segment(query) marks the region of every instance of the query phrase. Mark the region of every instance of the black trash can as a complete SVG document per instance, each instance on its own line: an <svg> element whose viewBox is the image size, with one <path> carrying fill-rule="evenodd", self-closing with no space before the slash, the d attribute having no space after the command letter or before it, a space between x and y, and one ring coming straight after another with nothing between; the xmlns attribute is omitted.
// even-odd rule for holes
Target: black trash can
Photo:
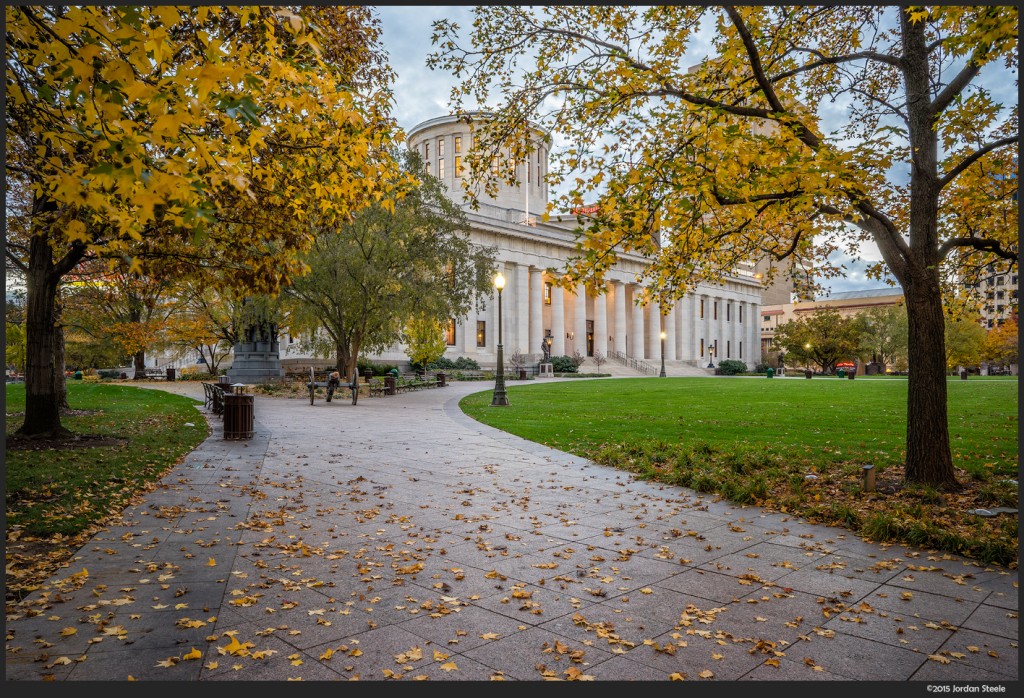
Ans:
<svg viewBox="0 0 1024 698"><path fill-rule="evenodd" d="M252 438L254 433L254 396L250 395L230 393L224 393L223 398L223 411L224 439L235 440Z"/></svg>
<svg viewBox="0 0 1024 698"><path fill-rule="evenodd" d="M960 372L960 377L963 381L968 379L968 373L965 369Z"/></svg>
<svg viewBox="0 0 1024 698"><path fill-rule="evenodd" d="M175 368L170 367L166 369L166 381L176 381L176 372Z"/></svg>
<svg viewBox="0 0 1024 698"><path fill-rule="evenodd" d="M811 379L813 375L813 371L812 371L808 369L804 371L806 379Z"/></svg>
<svg viewBox="0 0 1024 698"><path fill-rule="evenodd" d="M389 396L397 394L397 378L393 375L385 375L384 378L385 395L389 395Z"/></svg>
<svg viewBox="0 0 1024 698"><path fill-rule="evenodd" d="M446 374L443 372L438 372L436 375L436 383L437 387L446 387Z"/></svg>

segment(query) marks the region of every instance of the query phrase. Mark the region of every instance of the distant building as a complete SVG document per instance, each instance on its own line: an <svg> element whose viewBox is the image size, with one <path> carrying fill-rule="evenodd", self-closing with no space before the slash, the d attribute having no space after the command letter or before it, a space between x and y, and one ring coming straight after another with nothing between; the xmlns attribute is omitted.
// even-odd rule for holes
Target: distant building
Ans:
<svg viewBox="0 0 1024 698"><path fill-rule="evenodd" d="M468 172L463 161L471 146L475 127L486 115L474 113L436 117L409 129L407 146L421 156L426 171L442 181L451 199L463 206L469 223L471 241L497 250L497 268L507 280L503 293L503 346L506 357L517 351L537 362L542 354L542 341L550 336L552 356L579 354L658 362L662 359L661 331L665 331L664 360L700 369L724 359L739 359L753 367L760 359L759 319L762 287L751 266L738 267L721 285L702 284L664 313L656 302L638 303L648 295L647 283L637 280L649 261L638 255L621 252L600 288L589 282L567 290L554 284L549 270L559 270L576 250L576 230L584 210L541 218L548 204L547 175L549 148L549 135L539 127L533 131L530 156L517 167L518 184L512 186L502 182L494 196L481 193L479 208L470 208L462 184ZM497 297L496 292L484 307L473 308L467 316L448 320L446 358L468 357L485 367L497 365ZM409 362L400 343L368 359L397 365ZM289 341L282 341L282 363L302 362L303 357Z"/></svg>
<svg viewBox="0 0 1024 698"><path fill-rule="evenodd" d="M904 294L898 286L876 289L833 293L825 297L814 300L771 305L765 304L761 309L761 351L764 356L774 351L774 333L780 325L793 320L810 315L819 310L826 308L834 309L842 316L847 317L856 315L872 308L904 303Z"/></svg>
<svg viewBox="0 0 1024 698"><path fill-rule="evenodd" d="M980 310L983 326L990 329L1004 323L1018 308L1018 272L1016 268L1011 271L994 264L988 264L979 276L978 281L965 284L967 289L981 304Z"/></svg>

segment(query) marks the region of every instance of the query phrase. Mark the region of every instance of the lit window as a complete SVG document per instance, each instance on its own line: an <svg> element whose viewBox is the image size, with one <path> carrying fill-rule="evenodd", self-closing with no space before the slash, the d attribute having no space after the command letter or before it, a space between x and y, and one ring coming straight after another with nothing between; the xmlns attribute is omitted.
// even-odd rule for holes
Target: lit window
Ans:
<svg viewBox="0 0 1024 698"><path fill-rule="evenodd" d="M486 347L486 321L477 321L477 330L476 339L478 347Z"/></svg>
<svg viewBox="0 0 1024 698"><path fill-rule="evenodd" d="M462 152L461 146L462 140L461 136L454 136L454 153L458 154Z"/></svg>
<svg viewBox="0 0 1024 698"><path fill-rule="evenodd" d="M552 285L550 282L546 282L544 286L543 302L547 305L551 304Z"/></svg>
<svg viewBox="0 0 1024 698"><path fill-rule="evenodd" d="M455 176L461 177L463 174L462 157L458 155L455 158Z"/></svg>
<svg viewBox="0 0 1024 698"><path fill-rule="evenodd" d="M704 299L701 299L700 304L700 317L702 320L705 316L705 303ZM703 352L702 350L702 354L703 356Z"/></svg>
<svg viewBox="0 0 1024 698"><path fill-rule="evenodd" d="M450 318L446 330L445 337L447 346L454 346L456 343L456 322L454 318Z"/></svg>
<svg viewBox="0 0 1024 698"><path fill-rule="evenodd" d="M493 175L497 175L499 171L498 157L493 155L491 163L491 171Z"/></svg>
<svg viewBox="0 0 1024 698"><path fill-rule="evenodd" d="M700 356L703 357L705 353L704 344L704 340L703 337L700 341Z"/></svg>

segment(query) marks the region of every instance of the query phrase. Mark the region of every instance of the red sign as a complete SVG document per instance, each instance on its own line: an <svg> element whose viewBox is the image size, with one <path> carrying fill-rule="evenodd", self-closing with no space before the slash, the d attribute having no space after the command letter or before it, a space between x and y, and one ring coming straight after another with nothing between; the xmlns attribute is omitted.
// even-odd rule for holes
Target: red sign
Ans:
<svg viewBox="0 0 1024 698"><path fill-rule="evenodd" d="M836 364L836 368L853 368L855 367L855 363L851 362L839 362Z"/></svg>
<svg viewBox="0 0 1024 698"><path fill-rule="evenodd" d="M584 215L596 213L600 210L600 206L597 204L593 204L591 205L582 206L574 207L571 211L572 213L578 215Z"/></svg>

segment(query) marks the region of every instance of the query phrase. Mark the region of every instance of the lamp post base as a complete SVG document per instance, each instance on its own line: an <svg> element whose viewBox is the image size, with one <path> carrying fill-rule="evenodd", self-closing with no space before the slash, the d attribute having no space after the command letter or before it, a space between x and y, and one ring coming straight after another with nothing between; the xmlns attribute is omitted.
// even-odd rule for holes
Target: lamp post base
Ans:
<svg viewBox="0 0 1024 698"><path fill-rule="evenodd" d="M500 343L497 348L497 367L495 387L492 399L491 406L508 406L509 404L505 388L504 372L503 367L503 348Z"/></svg>

